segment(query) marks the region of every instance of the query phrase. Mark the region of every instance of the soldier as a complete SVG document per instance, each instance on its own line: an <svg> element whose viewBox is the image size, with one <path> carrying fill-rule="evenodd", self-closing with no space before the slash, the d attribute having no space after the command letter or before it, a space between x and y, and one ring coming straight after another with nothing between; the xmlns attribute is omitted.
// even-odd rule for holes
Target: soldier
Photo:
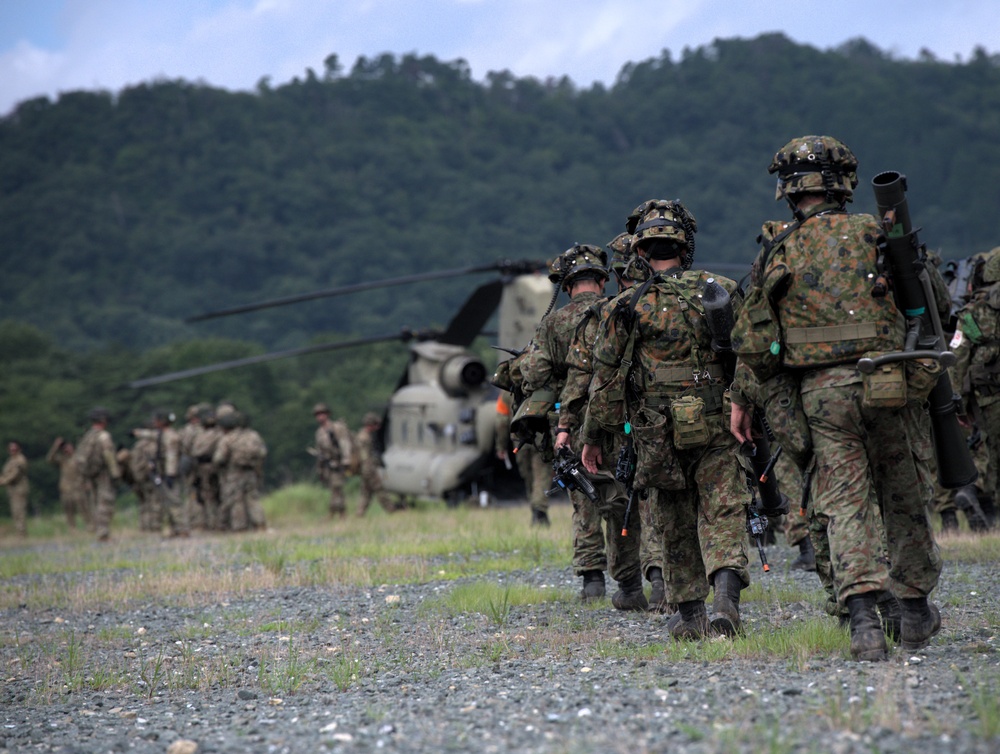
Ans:
<svg viewBox="0 0 1000 754"><path fill-rule="evenodd" d="M581 405L574 404L576 412L564 401L562 393L567 384L568 367L567 360L577 329L589 308L601 301L604 286L608 278L606 253L600 247L576 244L551 262L549 278L556 286L555 295L566 290L571 302L556 311L543 317L527 350L519 359L519 367L524 380L523 388L526 395L534 396L542 390L551 391L560 407L554 441L554 450L557 454L563 446L573 450L573 436L577 437L576 448L580 448ZM585 602L605 596L605 573L607 562L601 512L591 500L579 490L569 493L573 506L574 552L573 563L575 573L583 578L581 597ZM641 594L641 576L639 576L639 594Z"/></svg>
<svg viewBox="0 0 1000 754"><path fill-rule="evenodd" d="M786 380L782 408L765 407L797 416L798 453L812 454L815 465L811 502L818 520L825 522L838 601L848 608L853 658L874 661L887 659L887 643L877 611L877 598L889 583L902 605L901 643L907 650L922 648L940 629L940 614L926 597L937 584L942 564L925 511L932 492L914 454L923 441L917 436L923 396L898 392L891 407L872 399L856 367L858 359L871 352L899 351L904 343L904 319L891 296L871 295L878 275L876 244L882 230L875 217L845 211L857 184L857 159L842 142L827 136L804 136L791 141L774 156L768 172L778 174L776 199L785 198L795 215L792 222L766 222L761 237L763 248L753 266L751 287L732 334L741 361L751 368L766 395L774 379ZM750 442L750 413L735 391L731 430L740 442ZM880 503L892 570L884 562L882 533L879 526Z"/></svg>
<svg viewBox="0 0 1000 754"><path fill-rule="evenodd" d="M58 436L53 443L46 457L46 461L59 469L59 494L62 507L70 528L76 528L76 514L79 513L88 532L93 530L89 500L84 480L77 465L73 460L75 448L72 442L68 442Z"/></svg>
<svg viewBox="0 0 1000 754"><path fill-rule="evenodd" d="M122 477L118 463L112 438L107 430L110 420L110 414L107 409L96 407L87 414L92 425L78 443L74 458L84 478L89 484L93 492L92 513L95 533L98 541L104 542L109 540L116 496L114 483Z"/></svg>
<svg viewBox="0 0 1000 754"><path fill-rule="evenodd" d="M180 476L181 436L172 427L174 415L160 409L151 416L152 429L141 428L132 430L132 434L135 438L152 444L152 455L145 473L149 483L145 488L150 496L149 505L152 512L152 530L161 531L164 515L167 520L171 537L190 537L186 504L183 493Z"/></svg>
<svg viewBox="0 0 1000 754"><path fill-rule="evenodd" d="M143 531L160 532L162 521L162 511L159 505L160 501L154 490L154 472L156 449L156 439L151 427L146 427L147 432L140 436L134 437L134 442L131 448L125 452L119 452L117 459L122 470L122 480L128 483L136 496L138 503L139 528Z"/></svg>
<svg viewBox="0 0 1000 754"><path fill-rule="evenodd" d="M209 404L203 404L199 410L199 424L192 439L190 451L194 462L194 474L198 505L202 514L202 525L207 530L217 530L222 528L219 511L220 497L218 473L212 459L219 440L223 432L217 425L215 410Z"/></svg>
<svg viewBox="0 0 1000 754"><path fill-rule="evenodd" d="M398 505L384 489L379 471L380 455L375 445L376 434L381 426L380 418L376 414L369 412L363 418L363 427L355 434L354 445L357 454L360 485L358 517L363 517L369 507L372 497L376 497L379 503L386 512L391 513L401 509L405 506Z"/></svg>
<svg viewBox="0 0 1000 754"><path fill-rule="evenodd" d="M317 470L320 480L329 487L331 495L329 506L330 515L344 517L347 513L344 488L347 472L352 470L354 452L351 434L345 422L341 420L332 421L329 405L323 403L319 403L314 406L313 412L318 425L315 434L315 447Z"/></svg>
<svg viewBox="0 0 1000 754"><path fill-rule="evenodd" d="M27 519L29 486L28 473L28 464L18 441L12 439L8 444L9 457L0 471L0 486L8 487L8 499L16 533L23 538L27 536Z"/></svg>
<svg viewBox="0 0 1000 754"><path fill-rule="evenodd" d="M739 607L741 590L750 583L744 525L749 496L745 477L736 457L737 446L723 419L724 370L719 356L713 351L701 294L712 279L734 295L736 282L690 269L694 257L696 220L679 201L652 200L638 207L626 225L633 234L633 279L646 279L608 303L610 310L594 347L595 370L584 428L584 465L592 471L602 462L606 434L627 431L633 436L638 459L634 483L637 490L656 489L655 503L663 523L663 555L666 601L678 604L678 611L668 623L668 631L676 639L700 639L714 632L732 636L741 630ZM710 624L705 605L710 586L714 586L714 619Z"/></svg>
<svg viewBox="0 0 1000 754"><path fill-rule="evenodd" d="M217 421L223 433L217 444L213 457L213 464L219 469L221 498L220 507L220 518L233 531L243 531L249 528L262 529L266 526L263 509L260 502L260 489L263 473L263 463L267 454L266 445L258 433L246 426L247 419L237 411L226 411Z"/></svg>
<svg viewBox="0 0 1000 754"><path fill-rule="evenodd" d="M196 463L193 453L193 445L195 438L201 431L201 414L209 405L203 403L189 406L185 413L185 423L178 431L180 442L180 469L185 497L185 504L188 523L190 528L205 529L205 514L198 488L199 483Z"/></svg>
<svg viewBox="0 0 1000 754"><path fill-rule="evenodd" d="M544 461L540 453L530 444L524 444L513 453L510 429L512 409L512 394L503 389L498 396L496 406L495 440L497 457L509 465L512 454L519 473L525 484L531 510L531 526L549 526L550 522L547 514L548 502L545 493L552 486L552 467Z"/></svg>

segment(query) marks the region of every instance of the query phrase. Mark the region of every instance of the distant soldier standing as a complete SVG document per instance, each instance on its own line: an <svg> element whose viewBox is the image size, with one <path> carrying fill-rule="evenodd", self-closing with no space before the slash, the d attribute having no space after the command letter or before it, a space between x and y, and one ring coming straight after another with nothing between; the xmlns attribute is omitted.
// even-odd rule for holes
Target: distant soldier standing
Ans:
<svg viewBox="0 0 1000 754"><path fill-rule="evenodd" d="M193 454L193 441L201 429L201 413L208 404L197 404L189 406L185 413L186 423L177 431L180 438L180 471L183 483L187 520L190 528L205 528L205 515L198 488L197 464Z"/></svg>
<svg viewBox="0 0 1000 754"><path fill-rule="evenodd" d="M191 444L191 452L194 463L195 484L200 508L203 516L202 525L206 530L216 530L221 528L219 507L220 503L219 477L212 459L222 433L217 423L215 410L206 403L200 410L200 424L195 432Z"/></svg>
<svg viewBox="0 0 1000 754"><path fill-rule="evenodd" d="M95 533L99 541L109 541L116 496L114 482L121 478L121 472L118 464L113 441L107 429L110 419L110 414L106 409L98 407L90 411L88 415L91 425L78 444L75 459L83 476L92 486L93 494L93 517Z"/></svg>
<svg viewBox="0 0 1000 754"><path fill-rule="evenodd" d="M88 531L93 531L91 514L85 482L77 465L73 460L75 449L72 443L58 436L53 443L46 457L46 461L59 469L59 494L61 504L70 528L76 528L76 514L79 513Z"/></svg>
<svg viewBox="0 0 1000 754"><path fill-rule="evenodd" d="M170 528L170 537L186 537L190 535L186 508L180 480L180 451L181 439L179 433L172 428L173 415L166 411L158 411L153 414L151 421L153 429L133 429L133 436L153 443L152 465L147 469L147 474L150 478L152 499L151 509L155 511L153 523L155 532L161 530L164 515Z"/></svg>
<svg viewBox="0 0 1000 754"><path fill-rule="evenodd" d="M220 519L227 524L230 531L243 531L248 528L263 529L266 524L260 500L260 487L267 448L259 434L248 427L240 426L246 421L243 415L235 411L224 412L218 421L223 433L217 444L212 463L219 469L221 498L220 507Z"/></svg>
<svg viewBox="0 0 1000 754"><path fill-rule="evenodd" d="M8 487L8 496L12 518L17 534L22 537L27 537L27 528L26 521L27 517L29 485L28 474L28 463L21 449L19 442L13 440L8 443L9 457L0 471L0 486Z"/></svg>
<svg viewBox="0 0 1000 754"><path fill-rule="evenodd" d="M332 420L329 406L324 403L319 403L314 406L313 412L318 425L315 434L315 446L317 462L317 470L320 480L329 487L331 494L329 508L331 516L346 516L346 504L344 490L347 470L350 470L354 452L350 430L342 420Z"/></svg>
<svg viewBox="0 0 1000 754"><path fill-rule="evenodd" d="M512 414L511 402L513 397L509 391L503 390L497 398L496 409L495 440L497 457L509 465L512 455L519 473L524 482L532 513L531 526L549 526L550 522L547 513L548 502L544 494L552 485L552 470L550 464L545 463L538 451L530 444L522 445L516 452L512 453L512 440L510 430Z"/></svg>
<svg viewBox="0 0 1000 754"><path fill-rule="evenodd" d="M159 531L162 520L162 513L159 507L159 501L154 490L154 477L152 470L155 464L156 442L154 434L145 434L140 437L135 437L131 449L124 454L119 454L118 460L123 473L123 480L129 484L138 499L139 527L141 531ZM152 428L146 427L147 432L152 433Z"/></svg>
<svg viewBox="0 0 1000 754"><path fill-rule="evenodd" d="M363 425L353 439L358 461L360 480L360 492L358 516L363 518L369 506L374 495L385 511L391 513L401 509L384 489L379 471L380 460L378 451L375 445L375 436L381 425L379 417L373 413L366 413L363 419Z"/></svg>

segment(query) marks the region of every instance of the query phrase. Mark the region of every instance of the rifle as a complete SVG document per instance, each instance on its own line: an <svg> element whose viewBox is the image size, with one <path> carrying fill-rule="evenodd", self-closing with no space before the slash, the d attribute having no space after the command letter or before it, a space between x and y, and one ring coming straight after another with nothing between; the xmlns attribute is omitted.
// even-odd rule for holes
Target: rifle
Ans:
<svg viewBox="0 0 1000 754"><path fill-rule="evenodd" d="M945 367L955 364L955 355L946 350L946 343L934 300L927 264L926 247L918 241L917 231L912 226L905 192L907 188L905 176L895 171L886 171L875 176L872 181L878 212L885 234L878 244L879 264L888 273L896 306L907 318L907 333L905 346L901 352L885 354L873 359L861 359L857 366L862 373L869 374L883 364L920 358L936 359ZM947 370L943 370L927 401L940 484L947 489L956 489L973 483L978 475L957 418L959 397L955 395ZM875 287L872 295L885 295L888 291L888 284Z"/></svg>
<svg viewBox="0 0 1000 754"><path fill-rule="evenodd" d="M622 446L616 464L615 479L624 485L628 499L624 515L621 533L622 537L628 537L628 524L636 493L633 486L637 463L637 455L634 445L630 424L625 424L626 439Z"/></svg>
<svg viewBox="0 0 1000 754"><path fill-rule="evenodd" d="M563 446L558 452L553 462L554 479L555 485L545 493L546 497L550 497L562 491L579 490L595 505L600 505L600 498L595 487L587 476L580 460L568 447Z"/></svg>

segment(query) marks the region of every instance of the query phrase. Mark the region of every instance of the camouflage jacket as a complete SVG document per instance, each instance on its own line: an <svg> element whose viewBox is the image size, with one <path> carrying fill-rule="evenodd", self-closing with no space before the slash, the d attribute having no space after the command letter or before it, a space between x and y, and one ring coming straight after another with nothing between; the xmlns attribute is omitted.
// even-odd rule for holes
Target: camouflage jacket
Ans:
<svg viewBox="0 0 1000 754"><path fill-rule="evenodd" d="M223 432L222 429L216 426L199 426L193 434L190 450L191 454L195 461L202 464L211 463L214 452Z"/></svg>
<svg viewBox="0 0 1000 754"><path fill-rule="evenodd" d="M377 468L379 464L379 458L375 448L374 439L372 432L364 426L354 435L354 447L358 463L359 471L363 474L377 473Z"/></svg>
<svg viewBox="0 0 1000 754"><path fill-rule="evenodd" d="M213 462L219 469L234 470L252 470L258 473L262 471L264 461L267 455L267 447L259 433L248 427L239 427L227 432L220 438L213 456Z"/></svg>
<svg viewBox="0 0 1000 754"><path fill-rule="evenodd" d="M331 420L325 425L318 426L315 433L315 446L317 453L317 463L321 471L328 469L339 471L351 469L355 452L350 431L345 422L341 420Z"/></svg>
<svg viewBox="0 0 1000 754"><path fill-rule="evenodd" d="M589 444L600 444L606 432L620 433L629 416L643 406L662 414L668 410L671 399L684 395L704 396L708 414L718 416L717 429L722 427L722 397L728 383L721 358L711 348L711 336L701 303L701 293L709 279L714 279L732 296L734 308L738 310L737 284L733 280L697 270L682 272L655 276L652 283L624 291L607 304L607 315L599 328L593 354L594 371L583 430L584 441ZM623 362L633 329L635 336L630 370Z"/></svg>
<svg viewBox="0 0 1000 754"><path fill-rule="evenodd" d="M765 222L760 239L764 246L753 265L751 289L733 332L734 347L762 381L771 376L752 360L755 350L752 343L755 333L768 333L767 325L775 328L771 350L780 366L811 369L850 364L869 352L897 350L903 346L904 323L891 295L872 297L873 284L879 274L876 265L876 241L882 231L875 217L863 214L850 214L829 203L810 208L801 222Z"/></svg>
<svg viewBox="0 0 1000 754"><path fill-rule="evenodd" d="M577 328L591 306L601 301L600 294L589 292L574 297L568 304L543 318L536 330L534 338L523 356L519 358L519 367L524 379L524 391L526 396L543 387L551 388L561 404L563 391L566 385L569 368L567 358L575 340ZM569 425L578 424L581 417L575 415Z"/></svg>
<svg viewBox="0 0 1000 754"><path fill-rule="evenodd" d="M958 311L957 318L957 328L949 348L958 356L954 375L956 387L966 396L974 394L979 405L988 405L1000 400L1000 283L996 283L976 291L969 302Z"/></svg>
<svg viewBox="0 0 1000 754"><path fill-rule="evenodd" d="M121 474L116 455L113 441L109 432L92 426L84 435L77 445L74 460L78 465L84 477L88 479L96 479L108 474L112 479L119 479Z"/></svg>
<svg viewBox="0 0 1000 754"><path fill-rule="evenodd" d="M133 436L138 440L148 441L152 449L151 459L154 467L153 471L157 476L168 477L175 477L179 474L181 446L181 435L174 429L167 427L163 429L137 429L133 431Z"/></svg>
<svg viewBox="0 0 1000 754"><path fill-rule="evenodd" d="M0 472L0 486L8 486L13 492L27 492L29 486L28 473L28 463L26 458L23 453L17 453L8 458Z"/></svg>
<svg viewBox="0 0 1000 754"><path fill-rule="evenodd" d="M73 460L73 456L64 453L60 442L54 443L46 457L47 462L59 469L59 491L62 496L72 494L80 490L84 480L79 468Z"/></svg>

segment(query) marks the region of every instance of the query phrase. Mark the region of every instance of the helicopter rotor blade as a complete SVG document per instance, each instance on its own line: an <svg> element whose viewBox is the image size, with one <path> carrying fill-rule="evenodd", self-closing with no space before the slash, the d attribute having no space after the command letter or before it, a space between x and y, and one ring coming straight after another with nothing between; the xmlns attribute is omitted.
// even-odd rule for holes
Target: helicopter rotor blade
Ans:
<svg viewBox="0 0 1000 754"><path fill-rule="evenodd" d="M437 339L442 342L467 348L480 333L499 305L504 285L503 280L495 280L483 284L476 288L450 322L444 333Z"/></svg>
<svg viewBox="0 0 1000 754"><path fill-rule="evenodd" d="M428 339L434 337L435 333L427 332L415 332L405 328L399 333L389 335L373 336L349 341L321 344L274 352L206 365L141 379L127 383L127 387L138 389L166 383L200 375L287 358L395 340L405 342L414 339Z"/></svg>
<svg viewBox="0 0 1000 754"><path fill-rule="evenodd" d="M534 260L504 260L488 264L442 271L428 272L377 281L364 282L301 294L273 299L266 301L207 312L187 318L185 322L192 323L227 316L293 304L317 299L349 294L368 290L450 278L489 272L499 272L505 275L522 274L545 268L545 262Z"/></svg>

